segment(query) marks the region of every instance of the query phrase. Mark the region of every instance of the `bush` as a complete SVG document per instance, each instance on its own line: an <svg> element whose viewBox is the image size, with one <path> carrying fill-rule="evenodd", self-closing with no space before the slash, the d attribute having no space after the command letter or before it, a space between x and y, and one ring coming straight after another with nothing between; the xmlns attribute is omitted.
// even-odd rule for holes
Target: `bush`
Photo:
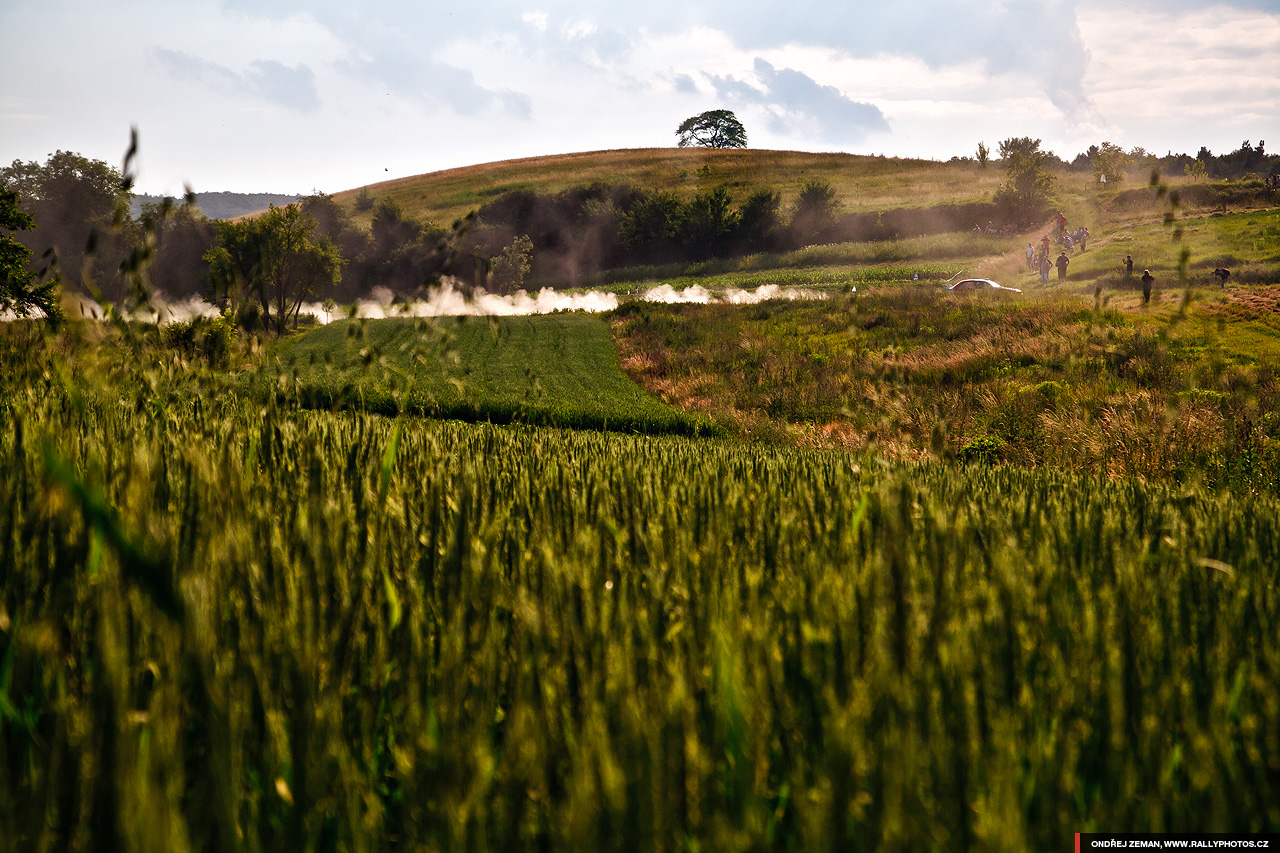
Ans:
<svg viewBox="0 0 1280 853"><path fill-rule="evenodd" d="M202 358L211 365L221 365L227 363L236 337L236 320L231 314L223 314L213 318L195 317L190 320L171 322L161 329L161 339L165 345L181 352L188 358Z"/></svg>
<svg viewBox="0 0 1280 853"><path fill-rule="evenodd" d="M959 461L967 463L979 463L988 464L1001 461L1005 448L1005 442L997 436L983 436L974 439L965 444L958 452L957 457Z"/></svg>

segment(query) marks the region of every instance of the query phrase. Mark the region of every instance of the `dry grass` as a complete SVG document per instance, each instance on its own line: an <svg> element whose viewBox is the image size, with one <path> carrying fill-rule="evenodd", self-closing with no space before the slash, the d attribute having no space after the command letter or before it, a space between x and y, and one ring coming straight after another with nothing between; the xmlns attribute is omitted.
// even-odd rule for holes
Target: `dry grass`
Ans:
<svg viewBox="0 0 1280 853"><path fill-rule="evenodd" d="M334 194L337 201L350 206L364 188L375 199L392 199L411 215L445 225L508 190L527 189L552 193L591 183L632 184L646 188L693 192L722 185L743 196L749 188L766 187L782 192L785 203L791 203L805 181L816 180L829 182L847 211L877 210L956 201L976 201L993 194L1004 174L997 166L982 169L973 164L829 153L759 150L720 151L705 149L658 148L618 150L544 156L482 164L392 180Z"/></svg>

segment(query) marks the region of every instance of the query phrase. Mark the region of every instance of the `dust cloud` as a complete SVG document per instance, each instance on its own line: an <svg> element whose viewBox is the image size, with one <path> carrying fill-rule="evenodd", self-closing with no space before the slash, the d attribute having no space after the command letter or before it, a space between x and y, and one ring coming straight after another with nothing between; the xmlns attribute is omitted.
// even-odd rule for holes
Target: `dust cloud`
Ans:
<svg viewBox="0 0 1280 853"><path fill-rule="evenodd" d="M328 311L320 302L303 303L299 313L312 317L321 325L347 318L380 319L393 317L496 316L523 316L567 311L602 312L617 308L620 303L617 294L597 290L573 293L544 288L533 294L520 290L508 295L489 293L480 288L468 291L451 278L445 278L440 285L431 288L425 300L399 300L389 288L375 287L369 297L349 306L337 306ZM828 298L822 291L771 284L761 285L753 290L729 288L718 294L698 284L679 289L666 284L637 288L633 295L644 301L669 304L713 304L750 305L769 300L820 300ZM198 317L215 318L219 309L199 297L171 300L158 292L150 297L150 305L126 313L130 319L158 323L187 322ZM67 294L65 309L69 315L101 320L105 313L101 305L83 296ZM0 314L0 321L13 319L12 315Z"/></svg>

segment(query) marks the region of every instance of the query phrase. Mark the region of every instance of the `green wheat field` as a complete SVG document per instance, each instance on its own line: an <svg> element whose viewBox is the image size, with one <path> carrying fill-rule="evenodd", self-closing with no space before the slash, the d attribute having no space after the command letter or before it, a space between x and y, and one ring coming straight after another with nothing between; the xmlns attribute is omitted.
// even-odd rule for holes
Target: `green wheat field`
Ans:
<svg viewBox="0 0 1280 853"><path fill-rule="evenodd" d="M206 388L164 398L165 366L113 373L112 393L80 382L59 356L9 334L0 435L0 630L5 641L0 670L0 838L7 849L408 850L559 849L674 850L1059 849L1076 830L1262 829L1280 824L1280 595L1280 509L1275 498L1008 467L865 464L846 454L698 439L640 437L300 410Z"/></svg>

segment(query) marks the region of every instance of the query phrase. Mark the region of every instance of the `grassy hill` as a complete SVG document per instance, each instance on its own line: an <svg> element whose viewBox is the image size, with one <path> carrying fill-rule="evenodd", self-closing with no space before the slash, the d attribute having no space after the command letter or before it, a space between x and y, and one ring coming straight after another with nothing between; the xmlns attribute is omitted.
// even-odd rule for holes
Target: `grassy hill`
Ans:
<svg viewBox="0 0 1280 853"><path fill-rule="evenodd" d="M296 379L292 392L303 405L324 408L351 408L384 413L410 412L470 421L519 422L656 434L718 434L723 431L702 417L678 412L643 390L622 373L607 323L595 315L554 315L484 319L450 318L434 320L399 318L370 321L339 321L282 344L278 358L293 369Z"/></svg>
<svg viewBox="0 0 1280 853"><path fill-rule="evenodd" d="M337 201L350 206L364 189L373 200L393 199L410 215L444 225L508 191L519 189L553 192L595 182L615 184L629 183L649 189L693 191L722 185L730 188L771 187L781 192L788 203L807 180L830 182L849 212L981 199L994 193L1004 175L995 164L984 169L974 163L957 163L845 154L762 150L727 150L664 148L603 151L536 157L483 164L393 180L334 194Z"/></svg>
<svg viewBox="0 0 1280 853"><path fill-rule="evenodd" d="M740 198L748 188L771 188L783 194L784 205L792 202L805 181L826 181L834 188L844 213L862 213L991 200L1006 175L999 160L984 167L972 161L937 161L879 156L752 149L651 148L627 149L542 156L493 162L401 178L335 193L334 198L352 210L362 191L374 201L389 199L398 203L407 214L444 226L504 193L517 189L550 193L597 182L688 193L724 185ZM1127 180L1099 186L1092 172L1054 171L1057 202L1071 221L1092 223L1117 213L1141 213L1151 207L1146 188L1148 173L1136 167ZM1184 205L1198 209L1250 206L1256 193L1241 191L1240 182L1196 183L1183 174L1162 175L1163 182L1182 191ZM356 221L367 227L371 211L357 212Z"/></svg>

